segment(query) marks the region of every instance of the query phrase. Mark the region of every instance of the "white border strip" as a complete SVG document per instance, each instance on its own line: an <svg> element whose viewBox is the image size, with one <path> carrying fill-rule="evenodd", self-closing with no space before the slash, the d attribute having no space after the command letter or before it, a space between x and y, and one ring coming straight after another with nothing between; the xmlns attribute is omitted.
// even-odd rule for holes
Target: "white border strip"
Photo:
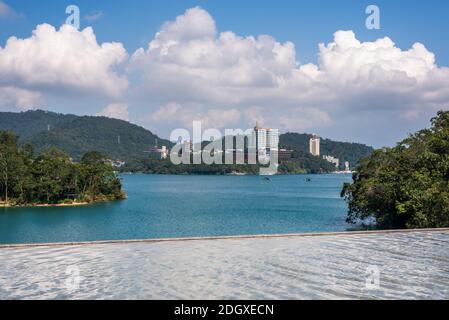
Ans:
<svg viewBox="0 0 449 320"><path fill-rule="evenodd" d="M358 231L336 232L312 233L280 234L240 235L242 236L222 236L200 237L172 238L147 239L125 240L115 240L93 241L69 242L17 244L0 245L0 249L17 248L47 247L70 246L85 246L92 245L115 244L154 243L169 242L201 241L210 240L208 241L219 240L233 240L256 239L284 238L305 237L341 236L371 235L384 234L402 234L432 232L438 232L449 233L449 228L436 228L432 229L408 229L386 230Z"/></svg>

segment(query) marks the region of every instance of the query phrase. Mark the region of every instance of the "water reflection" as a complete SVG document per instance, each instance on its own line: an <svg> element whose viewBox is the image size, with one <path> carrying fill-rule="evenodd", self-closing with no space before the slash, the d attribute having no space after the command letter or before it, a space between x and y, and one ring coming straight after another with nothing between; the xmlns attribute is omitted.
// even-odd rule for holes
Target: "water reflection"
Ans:
<svg viewBox="0 0 449 320"><path fill-rule="evenodd" d="M152 243L104 244L100 245L16 248L0 248L0 299L217 299L345 299L349 298L382 299L402 298L411 299L449 299L449 231L410 233L254 239L186 241ZM379 269L378 287L366 285L371 282L369 268ZM73 278L73 273L65 273L70 266L79 268L79 278ZM80 285L74 290L67 285L76 283Z"/></svg>

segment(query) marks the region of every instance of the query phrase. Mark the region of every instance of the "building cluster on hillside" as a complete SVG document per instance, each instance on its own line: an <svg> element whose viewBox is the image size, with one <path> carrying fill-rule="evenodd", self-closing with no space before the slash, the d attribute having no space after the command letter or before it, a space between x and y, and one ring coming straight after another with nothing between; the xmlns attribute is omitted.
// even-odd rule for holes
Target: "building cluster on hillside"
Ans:
<svg viewBox="0 0 449 320"><path fill-rule="evenodd" d="M250 159L256 159L260 161L269 161L276 155L278 160L283 161L291 159L293 151L279 148L279 130L277 129L264 128L260 126L258 122L252 131L244 137L246 142L243 147L234 146L228 149L218 148L214 149L212 153L233 154L234 158L241 156L246 162ZM194 145L192 141L188 140L180 141L177 143L181 145L181 152L188 154L197 154L202 152L200 145Z"/></svg>
<svg viewBox="0 0 449 320"><path fill-rule="evenodd" d="M249 135L246 136L248 142L243 149L229 149L223 150L219 148L213 150L214 153L219 153L232 154L236 159L239 154L246 162L249 158L264 162L269 161L276 155L279 161L285 161L292 158L292 151L279 148L279 129L262 128L257 121L256 125ZM309 139L309 150L312 155L319 157L321 156L321 138L315 134ZM169 157L170 150L166 146L158 147L157 138L155 146L151 148L149 152L151 155L163 160ZM204 152L200 147L196 148L191 140L181 140L177 143L182 145L181 152L187 154L192 154ZM340 169L341 160L333 155L322 155L323 159L335 165L336 171ZM341 172L350 172L350 163L345 160L344 165L345 169ZM113 166L123 166L119 163L114 163Z"/></svg>
<svg viewBox="0 0 449 320"><path fill-rule="evenodd" d="M103 161L105 162L103 163L111 165L114 169L118 169L122 167L126 164L124 161L112 159L107 159Z"/></svg>
<svg viewBox="0 0 449 320"><path fill-rule="evenodd" d="M340 165L340 161L339 159L329 155L323 155L323 159L329 162L334 164L337 169L338 169Z"/></svg>
<svg viewBox="0 0 449 320"><path fill-rule="evenodd" d="M259 159L265 158L269 159L274 156L276 156L279 161L291 159L292 154L292 150L280 149L279 146L279 129L262 128L259 124L259 122L256 122L256 125L249 138L248 147L249 150L255 151Z"/></svg>
<svg viewBox="0 0 449 320"><path fill-rule="evenodd" d="M151 148L149 152L151 156L153 156L162 160L167 159L169 155L169 148L166 147L168 146L163 146L160 148L158 147L158 143L156 138L155 145L155 146Z"/></svg>
<svg viewBox="0 0 449 320"><path fill-rule="evenodd" d="M311 154L319 157L321 154L321 149L320 151L321 143L321 138L315 134L310 138L309 143L309 149ZM323 159L335 165L337 172L340 168L340 159L330 155L322 155ZM350 171L350 163L347 161L345 161L345 170L342 172L349 173Z"/></svg>

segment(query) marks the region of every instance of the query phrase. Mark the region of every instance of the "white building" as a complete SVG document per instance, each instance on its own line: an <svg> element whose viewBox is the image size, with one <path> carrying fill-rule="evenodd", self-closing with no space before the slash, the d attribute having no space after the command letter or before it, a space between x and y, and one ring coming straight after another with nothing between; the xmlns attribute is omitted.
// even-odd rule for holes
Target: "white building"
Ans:
<svg viewBox="0 0 449 320"><path fill-rule="evenodd" d="M182 153L185 154L191 154L191 153L193 149L193 143L191 141L187 140L182 142Z"/></svg>
<svg viewBox="0 0 449 320"><path fill-rule="evenodd" d="M340 165L339 159L331 156L323 156L323 160L324 159L329 162L335 164L335 165L338 170L339 167L339 163Z"/></svg>
<svg viewBox="0 0 449 320"><path fill-rule="evenodd" d="M345 171L348 172L350 171L350 164L347 160L345 163Z"/></svg>
<svg viewBox="0 0 449 320"><path fill-rule="evenodd" d="M257 154L259 161L269 161L271 152L272 151L278 150L279 140L279 129L274 129L262 128L257 121L256 125L248 138L248 148Z"/></svg>
<svg viewBox="0 0 449 320"><path fill-rule="evenodd" d="M258 122L257 123L249 138L249 142L248 147L251 149L261 150L265 150L267 146L267 129L261 128Z"/></svg>
<svg viewBox="0 0 449 320"><path fill-rule="evenodd" d="M311 138L309 143L310 153L315 156L320 156L320 137L316 136L318 135L313 135L313 137Z"/></svg>
<svg viewBox="0 0 449 320"><path fill-rule="evenodd" d="M158 157L160 157L160 159L165 159L168 157L169 153L169 151L167 147L165 146L161 146L163 147L159 148L156 146L150 150L150 153Z"/></svg>
<svg viewBox="0 0 449 320"><path fill-rule="evenodd" d="M265 150L267 147L267 130L263 128L260 127L258 121L255 128L254 127L254 132L256 136L256 142L257 150Z"/></svg>
<svg viewBox="0 0 449 320"><path fill-rule="evenodd" d="M272 149L276 149L277 151L279 144L279 130L277 129L267 129L267 148Z"/></svg>

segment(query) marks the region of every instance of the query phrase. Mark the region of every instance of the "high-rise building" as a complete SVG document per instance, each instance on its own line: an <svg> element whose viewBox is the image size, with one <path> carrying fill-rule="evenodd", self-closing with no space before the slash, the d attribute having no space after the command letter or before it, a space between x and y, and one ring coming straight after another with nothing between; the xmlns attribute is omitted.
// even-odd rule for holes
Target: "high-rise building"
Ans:
<svg viewBox="0 0 449 320"><path fill-rule="evenodd" d="M259 150L272 149L277 149L279 142L279 129L270 129L262 128L257 121L257 123L255 127L250 138L248 147Z"/></svg>
<svg viewBox="0 0 449 320"><path fill-rule="evenodd" d="M313 137L311 138L309 143L310 153L315 156L320 156L320 137L316 136L318 135L313 135Z"/></svg>
<svg viewBox="0 0 449 320"><path fill-rule="evenodd" d="M182 150L183 154L186 153L184 154L189 154L191 153L193 149L193 145L192 141L187 140L182 142Z"/></svg>
<svg viewBox="0 0 449 320"><path fill-rule="evenodd" d="M278 149L279 143L279 130L275 129L267 129L267 148L272 149Z"/></svg>
<svg viewBox="0 0 449 320"><path fill-rule="evenodd" d="M271 153L272 155L274 151L278 151L279 139L279 129L272 129L262 128L259 124L259 122L256 122L256 125L248 138L248 148L257 154L259 160L263 158L266 159ZM275 153L278 154L278 152Z"/></svg>
<svg viewBox="0 0 449 320"><path fill-rule="evenodd" d="M267 131L264 129L259 129L257 132L257 149L259 150L263 150L267 148Z"/></svg>
<svg viewBox="0 0 449 320"><path fill-rule="evenodd" d="M267 143L267 130L263 128L259 125L259 122L257 122L253 132L253 143L255 143L256 144L252 146L254 147L258 150L262 150L266 149Z"/></svg>

